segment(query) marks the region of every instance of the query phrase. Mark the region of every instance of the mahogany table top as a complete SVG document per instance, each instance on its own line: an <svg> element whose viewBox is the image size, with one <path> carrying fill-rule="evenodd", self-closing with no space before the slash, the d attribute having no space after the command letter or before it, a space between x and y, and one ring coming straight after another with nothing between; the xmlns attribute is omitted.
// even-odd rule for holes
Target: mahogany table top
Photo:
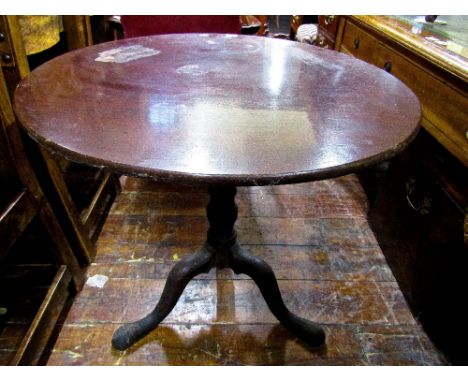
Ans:
<svg viewBox="0 0 468 382"><path fill-rule="evenodd" d="M184 183L243 185L277 184L314 180L343 175L392 157L406 147L417 132L420 119L420 105L415 95L399 80L382 70L341 53L290 41L253 36L204 34L152 36L114 41L67 53L42 65L21 82L15 93L14 107L19 120L31 136L50 150L76 161L106 168L116 172Z"/></svg>

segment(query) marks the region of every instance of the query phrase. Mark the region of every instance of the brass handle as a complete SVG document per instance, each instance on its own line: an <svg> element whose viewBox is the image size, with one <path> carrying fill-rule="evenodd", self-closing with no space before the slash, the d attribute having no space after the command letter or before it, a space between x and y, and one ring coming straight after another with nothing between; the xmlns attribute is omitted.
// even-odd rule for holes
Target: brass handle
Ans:
<svg viewBox="0 0 468 382"><path fill-rule="evenodd" d="M360 45L360 38L358 37L356 37L353 42L354 49L358 49Z"/></svg>
<svg viewBox="0 0 468 382"><path fill-rule="evenodd" d="M335 20L335 16L333 15L327 15L329 16L325 16L324 19L325 25L329 25Z"/></svg>

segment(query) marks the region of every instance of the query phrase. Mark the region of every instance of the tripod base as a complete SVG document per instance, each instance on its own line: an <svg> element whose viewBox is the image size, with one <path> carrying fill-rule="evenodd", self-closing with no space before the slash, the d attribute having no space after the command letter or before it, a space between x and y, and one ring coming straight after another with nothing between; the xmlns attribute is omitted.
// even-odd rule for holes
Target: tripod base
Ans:
<svg viewBox="0 0 468 382"><path fill-rule="evenodd" d="M290 312L284 304L273 270L265 261L249 254L241 248L236 239L236 235L233 228L237 215L237 208L234 202L235 188L222 189L210 189L211 199L207 209L210 225L207 242L198 252L182 259L173 267L169 274L163 291L158 303L152 312L145 317L135 322L123 325L113 335L112 344L115 349L124 350L145 336L159 324L173 309L189 281L199 274L208 272L211 268L216 266L220 268L229 267L237 274L243 273L252 278L259 288L270 310L281 323L302 340L312 346L322 345L325 341L325 333L321 327Z"/></svg>

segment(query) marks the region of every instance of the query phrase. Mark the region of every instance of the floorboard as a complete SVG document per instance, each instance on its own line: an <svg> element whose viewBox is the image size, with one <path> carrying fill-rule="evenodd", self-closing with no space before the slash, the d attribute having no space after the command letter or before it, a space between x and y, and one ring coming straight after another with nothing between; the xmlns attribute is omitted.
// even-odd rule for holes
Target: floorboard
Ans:
<svg viewBox="0 0 468 382"><path fill-rule="evenodd" d="M60 333L47 361L47 365L439 365L447 363L413 317L366 220L367 208L366 197L354 175L307 184L264 187L243 187L238 190L239 219L236 226L240 243L253 254L267 261L273 268L286 304L293 312L324 325L327 335L327 345L314 350L301 342L280 325L268 309L257 287L247 276L234 274L231 270L213 270L190 282L173 311L156 330L124 352L113 350L110 341L113 332L120 324L140 318L149 312L157 302L169 271L176 262L199 247L204 242L207 225L205 210L208 198L206 188L166 185L142 179L123 178L123 189L113 206L99 238L96 260L88 269L88 280L83 290L76 298L66 318L61 324Z"/></svg>

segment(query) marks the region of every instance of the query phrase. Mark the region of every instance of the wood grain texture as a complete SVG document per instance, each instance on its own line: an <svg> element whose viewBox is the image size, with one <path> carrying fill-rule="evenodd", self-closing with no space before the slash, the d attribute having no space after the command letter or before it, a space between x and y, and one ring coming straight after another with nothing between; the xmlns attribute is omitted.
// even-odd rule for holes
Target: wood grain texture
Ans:
<svg viewBox="0 0 468 382"><path fill-rule="evenodd" d="M177 187L124 177L123 189L112 209L97 245L96 261L88 268L88 281L68 313L55 346L50 351L48 365L438 365L446 363L412 315L364 216L367 206L365 196L354 175L340 178L313 183L280 186L240 188L237 197L241 217L237 224L239 239L247 250L269 263L277 275L278 283L287 307L303 317L323 324L327 337L326 346L316 349L310 348L281 326L269 310L254 282L244 275L236 275L230 270L213 270L191 281L173 311L159 327L126 351L120 353L111 347L111 335L123 323L138 319L150 311L161 294L168 272L176 262L197 248L206 236L203 206L208 200L206 189L197 187ZM320 208L324 217L302 218L311 200L323 202ZM89 277L108 276L107 282L100 288L90 285ZM298 228L299 232L292 234L288 225ZM178 212L175 202L181 204ZM345 209L336 206L351 206Z"/></svg>
<svg viewBox="0 0 468 382"><path fill-rule="evenodd" d="M290 41L235 35L207 34L172 34L128 39L97 45L65 54L34 70L19 86L15 94L15 110L22 124L33 137L49 149L75 160L126 174L190 184L256 185L279 184L320 179L346 174L390 158L407 146L418 130L420 115L420 107L417 98L403 83L385 72L344 54Z"/></svg>

